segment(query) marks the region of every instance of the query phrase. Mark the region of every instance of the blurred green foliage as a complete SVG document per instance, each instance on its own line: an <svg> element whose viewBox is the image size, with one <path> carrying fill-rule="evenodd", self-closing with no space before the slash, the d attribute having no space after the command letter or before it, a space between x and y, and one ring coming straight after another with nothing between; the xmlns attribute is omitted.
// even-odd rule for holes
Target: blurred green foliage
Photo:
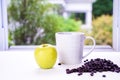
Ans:
<svg viewBox="0 0 120 80"><path fill-rule="evenodd" d="M86 35L91 36L93 36L95 38L97 46L98 45L111 45L112 47L112 22L113 20L112 16L108 15L103 15L97 18L93 19L92 23L93 27L91 33L86 33ZM86 41L86 44L89 44L89 41Z"/></svg>
<svg viewBox="0 0 120 80"><path fill-rule="evenodd" d="M103 1L99 0L95 0L97 1L93 3L93 11L92 12L94 17L98 17L104 15L102 14L107 15L112 15L113 11L113 0L101 0Z"/></svg>
<svg viewBox="0 0 120 80"><path fill-rule="evenodd" d="M13 40L13 36L12 33L13 35L12 31L9 31L8 38L8 43L10 48L11 45L15 45Z"/></svg>
<svg viewBox="0 0 120 80"><path fill-rule="evenodd" d="M101 44L106 45L111 45L112 47L112 24L113 20L112 16L107 15L103 15L99 17L95 19L94 18L92 24L93 26L92 35L96 40L97 44L100 44L103 45Z"/></svg>
<svg viewBox="0 0 120 80"><path fill-rule="evenodd" d="M87 14L83 13L71 13L70 18L73 19L78 20L76 21L80 20L82 23L83 24L87 23L85 21L85 15Z"/></svg>
<svg viewBox="0 0 120 80"><path fill-rule="evenodd" d="M53 13L55 13L55 12L54 8L57 6L47 3L47 1L45 0L11 0L11 4L8 7L8 16L10 32L10 35L13 35L13 40L15 45L26 45L37 44L41 44L46 43L55 44L55 33L59 31L77 31L79 29L80 25L80 21L78 22L75 21L70 19L64 19L63 17Z"/></svg>

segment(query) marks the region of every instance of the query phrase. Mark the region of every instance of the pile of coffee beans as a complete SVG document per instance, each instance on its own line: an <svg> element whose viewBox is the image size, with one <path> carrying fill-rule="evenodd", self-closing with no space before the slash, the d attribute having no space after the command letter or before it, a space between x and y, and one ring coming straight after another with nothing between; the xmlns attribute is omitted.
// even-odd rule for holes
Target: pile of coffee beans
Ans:
<svg viewBox="0 0 120 80"><path fill-rule="evenodd" d="M77 68L70 69L66 69L66 73L68 74L78 72L78 74L79 76L86 72L89 72L91 76L94 76L94 73L98 72L102 72L107 71L115 72L119 73L120 72L120 68L116 63L115 65L112 61L104 59L96 58L97 59L92 59L89 61L90 60L85 60L83 65ZM103 75L103 77L106 77L106 75Z"/></svg>

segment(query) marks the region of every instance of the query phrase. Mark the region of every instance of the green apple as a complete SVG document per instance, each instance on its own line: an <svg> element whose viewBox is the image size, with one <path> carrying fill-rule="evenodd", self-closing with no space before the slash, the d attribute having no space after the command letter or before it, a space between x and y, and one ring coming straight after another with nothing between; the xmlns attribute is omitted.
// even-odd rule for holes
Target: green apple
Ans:
<svg viewBox="0 0 120 80"><path fill-rule="evenodd" d="M47 69L49 69L53 67L56 61L57 57L57 53L56 49L53 45L49 44L43 44L41 45L36 48L34 53L35 59L40 68Z"/></svg>

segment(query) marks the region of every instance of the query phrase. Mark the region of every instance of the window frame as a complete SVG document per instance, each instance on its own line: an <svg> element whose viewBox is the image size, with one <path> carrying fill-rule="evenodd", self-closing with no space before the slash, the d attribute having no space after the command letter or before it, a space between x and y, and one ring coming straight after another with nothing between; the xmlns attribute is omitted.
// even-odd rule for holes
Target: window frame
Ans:
<svg viewBox="0 0 120 80"><path fill-rule="evenodd" d="M8 46L8 29L7 25L8 27L7 13L7 0L0 0L0 5L1 3L0 10L0 23L2 23L2 25L0 25L0 35L1 39L0 43L1 47L0 45L0 50L8 50L9 49ZM113 0L113 33L111 34L113 34L112 38L113 42L112 43L113 45L111 49L113 49L115 51L120 51L120 36L119 38L120 30L120 8L119 4L120 6L120 1L118 0ZM101 49L104 49L102 48L98 47ZM4 16L1 15L4 14ZM23 45L22 47L24 47Z"/></svg>
<svg viewBox="0 0 120 80"><path fill-rule="evenodd" d="M0 43L0 50L7 50L8 48L8 27L6 26L8 26L7 22L8 24L7 20L8 22L7 17L7 1L5 0L0 0L0 40L1 38ZM3 15L4 15L4 16L3 17Z"/></svg>
<svg viewBox="0 0 120 80"><path fill-rule="evenodd" d="M116 51L120 51L120 35L119 37L120 31L120 1L118 0L113 0L113 38L112 36L113 40L113 49Z"/></svg>

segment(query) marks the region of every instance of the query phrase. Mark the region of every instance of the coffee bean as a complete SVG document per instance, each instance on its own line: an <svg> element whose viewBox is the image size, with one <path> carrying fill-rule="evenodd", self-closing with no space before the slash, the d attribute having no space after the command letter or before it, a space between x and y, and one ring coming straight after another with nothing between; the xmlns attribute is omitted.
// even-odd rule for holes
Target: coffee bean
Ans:
<svg viewBox="0 0 120 80"><path fill-rule="evenodd" d="M94 72L93 72L89 75L94 76Z"/></svg>
<svg viewBox="0 0 120 80"><path fill-rule="evenodd" d="M76 72L78 72L78 74L79 76L83 74L85 72L89 72L91 76L94 76L94 73L99 72L109 71L119 73L120 72L120 68L116 63L115 65L112 61L104 59L97 58L95 59L91 59L89 62L88 59L84 61L85 63L81 66L77 68L70 69L66 69L66 73L68 74ZM106 75L103 75L103 77L106 77Z"/></svg>
<svg viewBox="0 0 120 80"><path fill-rule="evenodd" d="M61 63L58 63L58 65L61 65Z"/></svg>
<svg viewBox="0 0 120 80"><path fill-rule="evenodd" d="M102 75L102 77L106 77L106 75Z"/></svg>
<svg viewBox="0 0 120 80"><path fill-rule="evenodd" d="M78 75L79 76L83 74L81 71Z"/></svg>

